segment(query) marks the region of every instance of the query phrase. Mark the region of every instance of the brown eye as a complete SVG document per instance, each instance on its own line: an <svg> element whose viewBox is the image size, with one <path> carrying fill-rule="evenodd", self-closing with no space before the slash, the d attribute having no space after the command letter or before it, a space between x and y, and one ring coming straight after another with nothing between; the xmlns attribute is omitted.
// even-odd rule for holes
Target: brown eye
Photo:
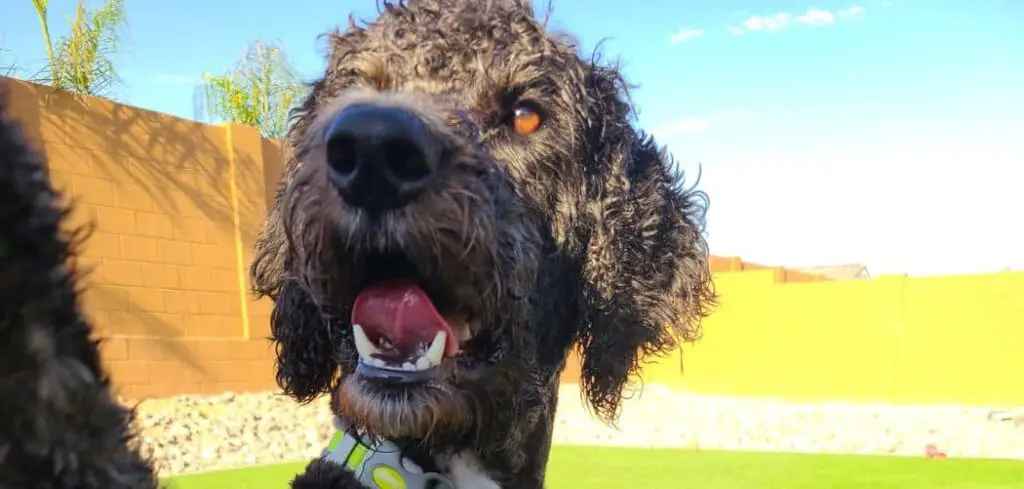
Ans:
<svg viewBox="0 0 1024 489"><path fill-rule="evenodd" d="M515 132L521 136L526 136L531 134L538 130L542 123L542 117L539 111L532 107L527 105L518 105L514 110L512 124Z"/></svg>

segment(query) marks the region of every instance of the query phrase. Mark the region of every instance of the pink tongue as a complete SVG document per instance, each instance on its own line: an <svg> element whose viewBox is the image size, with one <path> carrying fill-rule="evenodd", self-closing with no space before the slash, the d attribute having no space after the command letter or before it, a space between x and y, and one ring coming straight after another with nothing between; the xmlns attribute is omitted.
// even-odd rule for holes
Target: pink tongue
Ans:
<svg viewBox="0 0 1024 489"><path fill-rule="evenodd" d="M425 342L429 343L435 338L438 331L443 331L447 334L446 349L446 356L454 355L458 349L458 343L453 337L451 326L447 322L438 312L424 291L414 283L402 280L377 283L365 289L359 294L354 303L351 316L351 324L360 325L372 341L384 336L398 349L406 353L413 353L418 345Z"/></svg>

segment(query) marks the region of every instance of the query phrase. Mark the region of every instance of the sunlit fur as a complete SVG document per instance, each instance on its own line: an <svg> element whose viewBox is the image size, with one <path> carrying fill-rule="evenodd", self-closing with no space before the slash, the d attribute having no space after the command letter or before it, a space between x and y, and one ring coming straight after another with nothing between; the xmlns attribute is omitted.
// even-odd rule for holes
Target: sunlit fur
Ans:
<svg viewBox="0 0 1024 489"><path fill-rule="evenodd" d="M602 419L612 423L618 414L622 394L644 358L663 353L699 336L699 324L714 302L703 232L707 198L684 180L666 153L635 127L625 81L616 66L580 53L569 36L550 32L525 1L411 0L383 6L377 19L328 35L327 69L297 111L287 141L291 151L282 184L258 240L251 275L256 292L276 300L271 327L278 350L277 378L284 391L302 402L331 392L334 410L370 434L411 443L433 454L472 452L501 487L542 488L554 419L559 375L574 344L582 351L582 386L588 402ZM401 252L425 275L453 290L461 309L472 313L480 340L465 346L469 356L478 356L475 366L446 362L443 379L417 388L388 389L353 374L356 358L348 315L364 274L364 256L384 251ZM432 189L408 205L375 219L345 204L328 182L323 137L326 122L353 103L400 107L417 115L446 146L450 155ZM515 134L506 117L513 104L522 98L540 105L546 118L540 130L526 137ZM333 487L343 475L316 461L295 487Z"/></svg>

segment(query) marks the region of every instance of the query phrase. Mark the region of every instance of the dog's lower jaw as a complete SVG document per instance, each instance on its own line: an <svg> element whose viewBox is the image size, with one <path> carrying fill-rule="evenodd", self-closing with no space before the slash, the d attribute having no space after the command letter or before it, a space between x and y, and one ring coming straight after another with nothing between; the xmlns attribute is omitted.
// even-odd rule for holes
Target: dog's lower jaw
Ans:
<svg viewBox="0 0 1024 489"><path fill-rule="evenodd" d="M392 440L415 440L437 438L439 434L452 433L464 433L470 430L472 420L470 408L462 398L445 391L440 387L422 387L403 392L396 390L388 393L382 392L368 386L369 380L363 379L357 374L349 374L342 379L332 396L332 406L336 415L374 437Z"/></svg>

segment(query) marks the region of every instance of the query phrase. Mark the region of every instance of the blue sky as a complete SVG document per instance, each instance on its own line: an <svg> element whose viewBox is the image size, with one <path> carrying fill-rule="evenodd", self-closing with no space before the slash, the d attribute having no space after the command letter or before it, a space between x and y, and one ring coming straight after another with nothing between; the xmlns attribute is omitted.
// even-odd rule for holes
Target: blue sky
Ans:
<svg viewBox="0 0 1024 489"><path fill-rule="evenodd" d="M1024 267L1024 225L1019 215L1024 205L1024 65L1024 4L1003 0L684 1L555 0L554 26L576 33L588 49L605 37L604 54L623 60L627 76L636 84L641 126L654 133L689 171L702 167L702 186L710 194L709 239L714 254L738 255L755 262L795 266L863 262L874 273L938 274L983 272ZM350 10L367 19L375 12L375 1L177 0L173 2L128 1L128 36L119 64L125 84L118 98L133 105L192 118L194 88L203 71L224 71L253 39L281 40L302 75L313 77L322 69L322 46L316 35L344 24ZM30 69L43 58L37 21L28 0L6 0L0 26L6 58ZM63 16L73 13L73 0L50 0L54 35L64 33Z"/></svg>

